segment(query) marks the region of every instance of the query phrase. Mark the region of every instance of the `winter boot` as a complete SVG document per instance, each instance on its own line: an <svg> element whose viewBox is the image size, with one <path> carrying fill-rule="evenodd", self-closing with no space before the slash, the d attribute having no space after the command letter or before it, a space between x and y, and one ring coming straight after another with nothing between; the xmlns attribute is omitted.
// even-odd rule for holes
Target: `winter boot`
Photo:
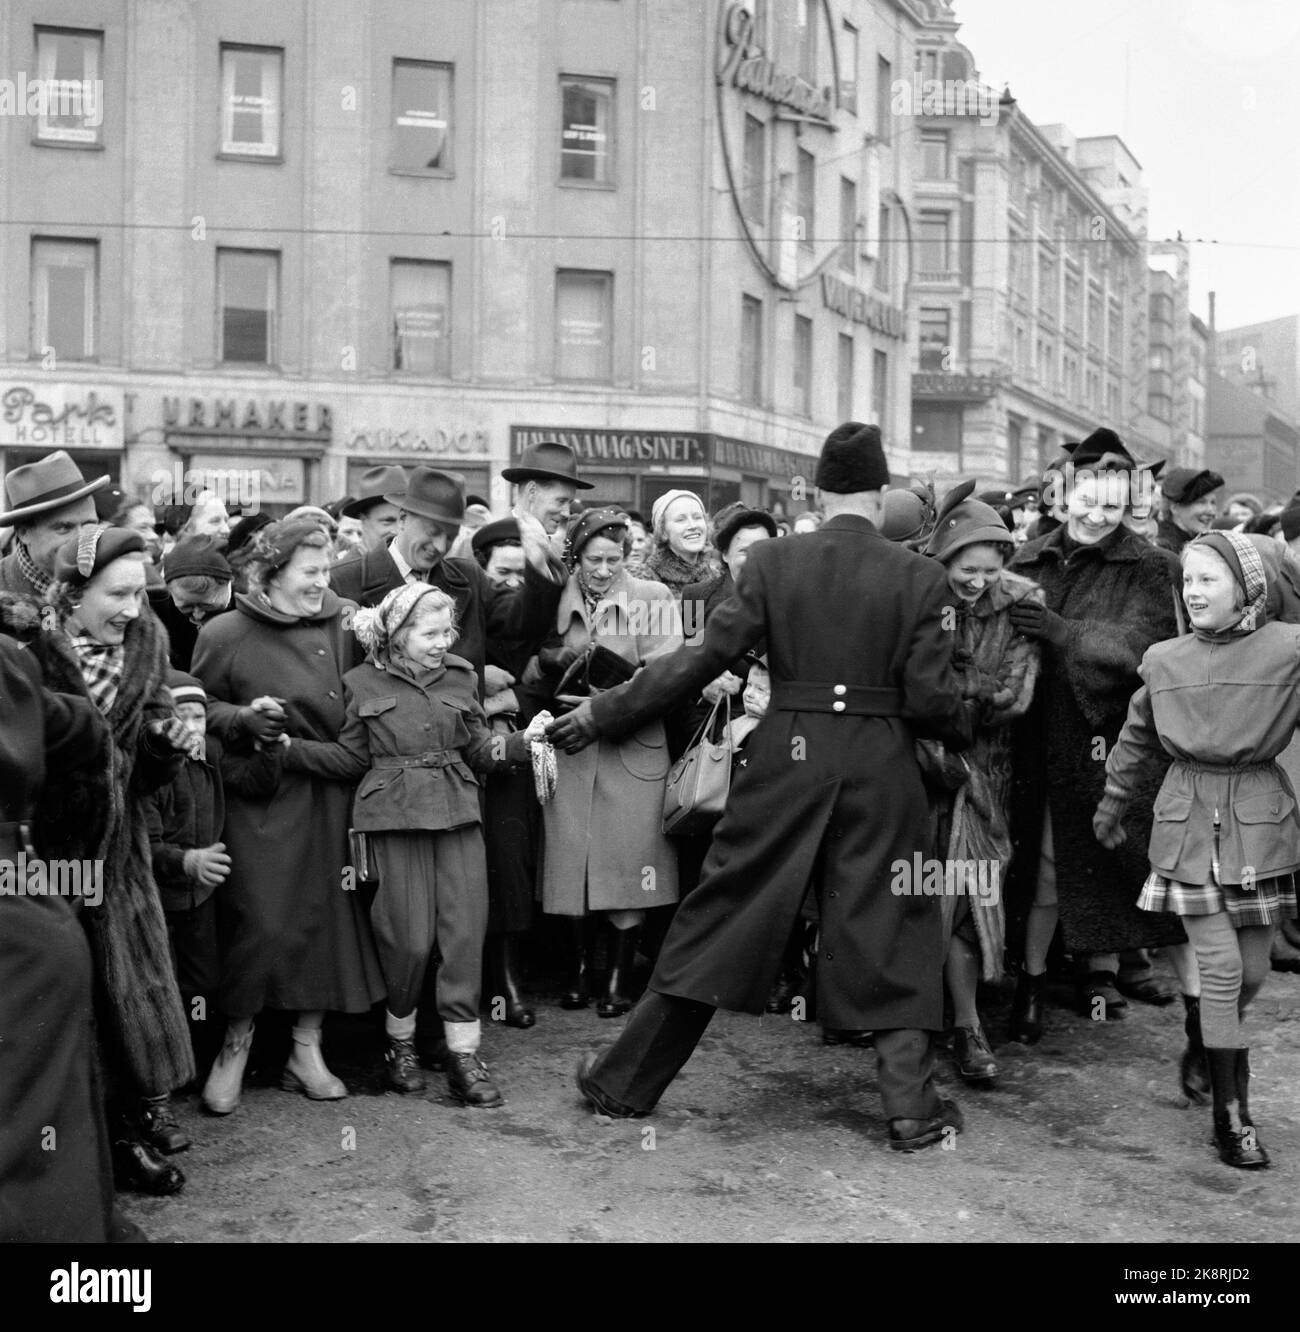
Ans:
<svg viewBox="0 0 1300 1332"><path fill-rule="evenodd" d="M1210 1080L1201 1030L1199 1000L1197 996L1182 995L1186 1012L1184 1028L1187 1039L1187 1046L1180 1059L1180 1087L1183 1095L1193 1104L1204 1105L1210 1101Z"/></svg>
<svg viewBox="0 0 1300 1332"><path fill-rule="evenodd" d="M1010 1014L1010 1036L1013 1041L1024 1044L1035 1044L1041 1037L1043 1029L1044 997L1047 977L1046 971L1038 975L1030 975L1022 965L1019 971Z"/></svg>
<svg viewBox="0 0 1300 1332"><path fill-rule="evenodd" d="M165 1094L160 1096L141 1098L140 1125L144 1139L159 1152L169 1155L185 1150L190 1147L192 1141L176 1121L169 1096Z"/></svg>
<svg viewBox="0 0 1300 1332"><path fill-rule="evenodd" d="M252 1043L254 1028L251 1021L242 1035L233 1024L228 1027L224 1043L213 1065L203 1089L202 1100L205 1107L212 1114L224 1115L233 1112L239 1105L243 1077Z"/></svg>
<svg viewBox="0 0 1300 1332"><path fill-rule="evenodd" d="M534 1011L526 1002L522 994L520 956L520 936L512 932L491 937L488 942L490 965L489 973L500 987L493 995L493 1003L497 995L505 999L505 1012L503 1020L506 1025L522 1029L533 1028L536 1020Z"/></svg>
<svg viewBox="0 0 1300 1332"><path fill-rule="evenodd" d="M292 1052L282 1075L281 1088L290 1091L301 1091L312 1100L332 1100L345 1098L348 1094L346 1086L328 1070L323 1060L321 1049L322 1032L320 1028L308 1028L294 1027L292 1033Z"/></svg>
<svg viewBox="0 0 1300 1332"><path fill-rule="evenodd" d="M572 971L568 988L561 998L560 1005L563 1009L574 1010L587 1008L591 1001L590 987L591 941L590 922L588 916L569 918L572 954Z"/></svg>
<svg viewBox="0 0 1300 1332"><path fill-rule="evenodd" d="M631 976L634 964L639 929L635 927L623 930L610 929L608 967L605 991L597 1005L597 1015L602 1018L612 1018L624 1015L631 1010L633 1000L630 992Z"/></svg>
<svg viewBox="0 0 1300 1332"><path fill-rule="evenodd" d="M1213 1096L1214 1136L1213 1140L1224 1163L1235 1168L1254 1169L1267 1168L1269 1156L1258 1139L1249 1115L1246 1087L1249 1079L1248 1050L1206 1047L1206 1052Z"/></svg>

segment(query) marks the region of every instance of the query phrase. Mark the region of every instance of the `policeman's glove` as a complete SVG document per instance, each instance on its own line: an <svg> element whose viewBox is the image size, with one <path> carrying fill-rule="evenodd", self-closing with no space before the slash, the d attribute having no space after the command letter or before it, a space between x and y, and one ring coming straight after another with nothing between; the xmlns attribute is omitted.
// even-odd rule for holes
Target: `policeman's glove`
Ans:
<svg viewBox="0 0 1300 1332"><path fill-rule="evenodd" d="M547 737L553 744L569 753L577 753L599 739L599 730L595 721L590 700L583 700L571 711L553 723L547 730Z"/></svg>

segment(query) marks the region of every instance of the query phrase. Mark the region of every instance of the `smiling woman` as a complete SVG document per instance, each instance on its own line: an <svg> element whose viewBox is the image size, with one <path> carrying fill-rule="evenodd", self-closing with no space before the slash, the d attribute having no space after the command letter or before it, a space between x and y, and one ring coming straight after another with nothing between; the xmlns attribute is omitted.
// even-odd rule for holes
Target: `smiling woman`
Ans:
<svg viewBox="0 0 1300 1332"><path fill-rule="evenodd" d="M663 583L679 598L687 585L718 573L719 566L708 540L708 523L703 504L698 495L687 490L670 490L655 501L652 512L652 550L644 562L628 567L632 575Z"/></svg>

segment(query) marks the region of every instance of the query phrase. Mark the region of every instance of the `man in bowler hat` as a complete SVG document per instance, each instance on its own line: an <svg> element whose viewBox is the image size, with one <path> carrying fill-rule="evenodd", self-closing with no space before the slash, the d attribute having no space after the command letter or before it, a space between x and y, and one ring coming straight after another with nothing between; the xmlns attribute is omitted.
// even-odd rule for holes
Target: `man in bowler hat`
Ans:
<svg viewBox="0 0 1300 1332"><path fill-rule="evenodd" d="M890 1147L910 1152L963 1127L959 1108L939 1097L932 1078L931 1033L941 1029L943 941L939 899L897 891L897 865L928 854L928 808L913 745L918 734L964 748L971 734L952 663L954 614L946 581L937 564L886 540L876 531L889 474L878 428L849 421L828 436L817 467L816 484L827 521L815 533L753 545L736 591L709 619L702 646L688 646L645 667L634 679L583 704L553 725L551 738L569 750L635 730L705 684L764 637L771 676L771 705L749 740L748 763L738 770L697 889L679 907L646 992L614 1046L579 1064L578 1087L594 1108L615 1117L650 1113L700 1039L717 1007L760 1014L782 962L785 945L810 885L818 896L822 923L817 970L819 1020L828 1028L874 1031Z"/></svg>
<svg viewBox="0 0 1300 1332"><path fill-rule="evenodd" d="M97 522L94 493L110 485L111 477L104 475L88 483L69 454L60 449L31 464L13 469L5 478L6 512L0 515L0 526L14 527L14 547L0 562L0 590L42 599L53 580L55 552L83 526Z"/></svg>

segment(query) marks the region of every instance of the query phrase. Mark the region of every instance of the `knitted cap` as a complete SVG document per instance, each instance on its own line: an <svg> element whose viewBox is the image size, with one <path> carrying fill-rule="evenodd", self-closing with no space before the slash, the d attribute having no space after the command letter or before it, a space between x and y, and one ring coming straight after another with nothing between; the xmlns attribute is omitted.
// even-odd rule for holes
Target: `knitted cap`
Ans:
<svg viewBox="0 0 1300 1332"><path fill-rule="evenodd" d="M165 581L187 576L205 576L228 582L233 578L231 569L216 541L209 535L200 535L178 542L164 558L163 573Z"/></svg>
<svg viewBox="0 0 1300 1332"><path fill-rule="evenodd" d="M1258 549L1247 535L1230 531L1211 531L1197 535L1184 549L1208 547L1221 557L1228 566L1243 592L1247 604L1245 612L1234 628L1243 633L1252 631L1262 623L1267 598L1268 582L1266 567Z"/></svg>
<svg viewBox="0 0 1300 1332"><path fill-rule="evenodd" d="M664 541L666 532L666 516L669 506L678 499L686 498L695 500L700 506L701 512L705 512L703 502L697 494L688 490L676 489L667 492L655 500L652 509L652 527L656 540Z"/></svg>
<svg viewBox="0 0 1300 1332"><path fill-rule="evenodd" d="M452 615L453 629L455 625L454 602L446 593L431 584L416 582L405 584L389 592L378 606L357 611L353 617L352 626L357 639L366 650L370 661L377 666L384 667L387 663L393 638L411 618L420 602L429 595L437 595L445 602Z"/></svg>
<svg viewBox="0 0 1300 1332"><path fill-rule="evenodd" d="M203 684L195 676L173 669L167 673L166 684L175 705L186 703L199 703L206 707L207 697Z"/></svg>

